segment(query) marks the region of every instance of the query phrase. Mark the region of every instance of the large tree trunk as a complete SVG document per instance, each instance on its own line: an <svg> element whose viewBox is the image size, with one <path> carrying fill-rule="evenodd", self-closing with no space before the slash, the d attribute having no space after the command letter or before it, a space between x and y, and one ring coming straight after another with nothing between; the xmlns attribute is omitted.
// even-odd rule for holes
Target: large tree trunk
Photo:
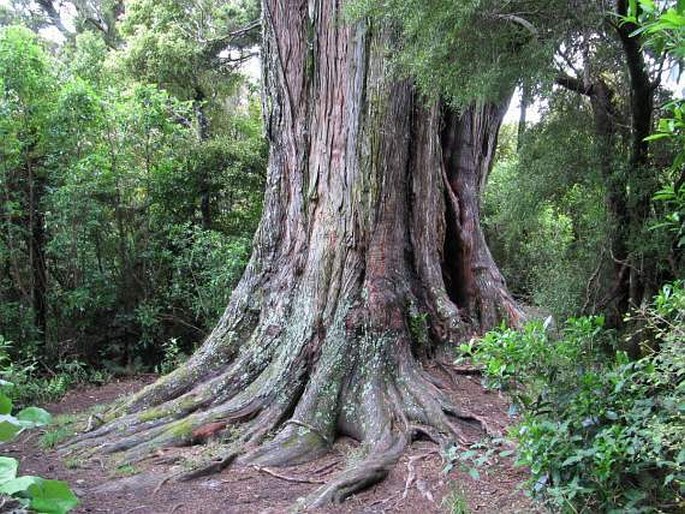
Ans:
<svg viewBox="0 0 685 514"><path fill-rule="evenodd" d="M237 439L227 447L225 458L201 471L217 470L233 461L285 466L320 457L341 433L365 442L366 458L322 487L309 501L314 504L338 500L384 476L414 436L421 432L440 442L460 438L460 423L474 423L475 417L451 404L416 359L432 355L437 342L452 342L489 327L504 318L517 323L521 317L488 250L479 225L479 193L490 167L504 108L490 105L470 108L459 115L440 105L423 106L409 81L392 80L385 57L389 42L382 30L344 23L338 1L267 0L264 4L264 75L266 128L271 144L263 218L255 238L253 255L223 317L204 345L186 365L155 383L109 415L107 424L74 443L75 448L99 445L106 452L123 452L126 459L137 460L160 446L191 444L230 426Z"/></svg>

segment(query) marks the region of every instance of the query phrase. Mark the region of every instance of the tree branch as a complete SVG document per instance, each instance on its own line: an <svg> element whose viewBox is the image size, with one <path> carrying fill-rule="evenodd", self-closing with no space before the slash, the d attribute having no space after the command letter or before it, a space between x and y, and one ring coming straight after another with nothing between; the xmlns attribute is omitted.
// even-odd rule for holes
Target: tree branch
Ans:
<svg viewBox="0 0 685 514"><path fill-rule="evenodd" d="M517 15L513 14L493 14L492 16L497 19L513 23L521 26L533 35L537 37L538 31L536 27L529 21Z"/></svg>
<svg viewBox="0 0 685 514"><path fill-rule="evenodd" d="M58 12L55 8L51 0L36 0L36 2L41 9L48 17L51 23L62 33L67 36L73 35L64 25Z"/></svg>
<svg viewBox="0 0 685 514"><path fill-rule="evenodd" d="M570 91L578 93L586 96L591 97L593 93L593 85L586 86L583 81L577 78L564 73L561 73L555 78L554 83Z"/></svg>

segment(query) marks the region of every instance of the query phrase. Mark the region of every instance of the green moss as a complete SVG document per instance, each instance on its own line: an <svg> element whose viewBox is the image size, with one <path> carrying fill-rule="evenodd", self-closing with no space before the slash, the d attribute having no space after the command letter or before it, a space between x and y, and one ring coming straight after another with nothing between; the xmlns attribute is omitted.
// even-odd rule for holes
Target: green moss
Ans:
<svg viewBox="0 0 685 514"><path fill-rule="evenodd" d="M300 448L304 447L315 448L320 447L323 441L320 435L305 427L298 427L296 435L288 438L280 443L283 449Z"/></svg>
<svg viewBox="0 0 685 514"><path fill-rule="evenodd" d="M186 418L178 421L172 424L165 433L176 438L183 439L187 440L191 438L194 427L195 428L191 420Z"/></svg>
<svg viewBox="0 0 685 514"><path fill-rule="evenodd" d="M146 410L139 414L138 418L141 422L145 422L157 420L165 417L169 415L167 409L159 407L151 408Z"/></svg>
<svg viewBox="0 0 685 514"><path fill-rule="evenodd" d="M139 470L131 464L124 464L117 467L114 474L118 476L129 476L134 475L139 473Z"/></svg>

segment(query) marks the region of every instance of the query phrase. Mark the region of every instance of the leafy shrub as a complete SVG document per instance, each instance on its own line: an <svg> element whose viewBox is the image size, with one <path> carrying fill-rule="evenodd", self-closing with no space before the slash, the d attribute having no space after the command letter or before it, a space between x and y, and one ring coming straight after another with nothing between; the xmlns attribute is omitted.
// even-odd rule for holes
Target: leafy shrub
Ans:
<svg viewBox="0 0 685 514"><path fill-rule="evenodd" d="M462 349L483 367L485 379L489 385L511 391L514 399L524 410L520 421L511 433L518 443L518 463L531 468L531 489L555 510L565 512L678 512L685 508L685 451L682 447L682 436L685 432L685 289L681 281L664 288L651 305L633 314L633 319L639 318L646 356L632 362L623 351L611 351L614 336L602 326L602 318L581 318L569 320L558 337L552 337L539 322L530 323L520 332L502 328L486 335L480 344L463 345Z"/></svg>
<svg viewBox="0 0 685 514"><path fill-rule="evenodd" d="M10 383L14 386L5 389L4 393L13 401L15 405L24 406L36 403L42 404L60 399L71 388L79 384L102 384L109 380L110 375L104 371L89 369L86 364L76 359L60 360L54 368L46 371L45 365L41 366L35 354L26 357L22 360L18 360L12 357L17 354L12 351L13 343L0 335L0 377L4 383Z"/></svg>
<svg viewBox="0 0 685 514"><path fill-rule="evenodd" d="M197 78L194 73L191 88L146 83L161 76L116 66L122 55L111 51L95 36L81 33L72 44L50 52L37 35L26 28L4 27L0 29L0 188L4 192L0 220L0 262L10 273L0 273L0 333L16 343L6 351L14 368L4 370L19 386L15 393L30 401L46 401L61 395L72 383L84 381L78 369L55 369L54 362L86 364L113 372L137 372L154 369L164 356L164 342L174 338L185 353L204 338L221 314L249 256L252 237L260 218L268 147L262 135L259 95L250 94L247 103L228 101L238 95L246 99L237 77L215 76L203 86L210 87L204 104L197 104ZM29 250L33 245L27 210L34 190L42 193L34 208L40 213L45 231L42 250L46 269L44 322L34 307ZM209 127L206 138L197 138L198 108L203 109ZM142 4L132 8L146 19L155 6Z"/></svg>

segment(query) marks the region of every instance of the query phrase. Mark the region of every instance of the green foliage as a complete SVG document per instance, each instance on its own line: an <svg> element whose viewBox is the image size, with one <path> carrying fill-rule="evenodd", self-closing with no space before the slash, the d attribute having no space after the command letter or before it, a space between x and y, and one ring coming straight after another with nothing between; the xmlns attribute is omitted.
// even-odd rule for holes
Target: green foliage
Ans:
<svg viewBox="0 0 685 514"><path fill-rule="evenodd" d="M667 185L654 196L654 200L661 202L666 211L662 219L651 226L652 230L666 230L669 235L673 238L676 246L680 248L685 247L685 182L678 187L675 185Z"/></svg>
<svg viewBox="0 0 685 514"><path fill-rule="evenodd" d="M79 501L66 483L62 481L45 479L34 476L21 476L17 477L18 463L15 458L0 457L0 494L12 496L18 499L21 503L35 512L49 514L65 514L77 506Z"/></svg>
<svg viewBox="0 0 685 514"><path fill-rule="evenodd" d="M124 51L111 51L98 34L83 32L56 53L48 53L37 36L24 27L0 28L0 193L3 199L0 220L0 266L9 273L0 274L0 334L16 343L3 348L3 374L17 384L15 400L21 403L54 399L76 382L100 380L105 376L83 371L87 365L104 363L111 371L150 370L164 355L163 343L175 338L180 356L202 339L221 314L249 256L252 237L260 216L266 157L258 99L250 89L240 90L244 101L232 99L241 81L231 68L219 69L215 57L227 44L224 38L214 54L206 47L258 15L253 2L231 5L215 3L140 2L127 6L123 35L129 39ZM28 255L33 241L30 221L37 213L44 221L43 249L47 278L45 292L47 323L45 333L35 324L35 272ZM208 117L209 131L198 138L202 121L199 112ZM162 54L147 53L151 37ZM178 29L184 34L177 42L167 36ZM186 66L179 75L164 66ZM179 59L186 51L193 55L193 62ZM191 27L195 22L205 24L200 32ZM131 62L135 54L150 62ZM33 200L38 186L42 194L37 202ZM198 101L197 89L209 99ZM205 199L210 218L204 214Z"/></svg>
<svg viewBox="0 0 685 514"><path fill-rule="evenodd" d="M75 507L79 502L67 484L56 480L48 480L33 476L23 476L17 477L18 463L14 458L0 456L0 494L16 497L22 504L39 513L58 514L66 513ZM4 393L17 387L16 385L4 380L0 388L0 445L15 438L23 430L47 426L52 422L52 417L46 410L31 405L21 410L15 415L11 414L13 404L9 396Z"/></svg>
<svg viewBox="0 0 685 514"><path fill-rule="evenodd" d="M4 384L12 384L3 391L14 404L23 405L34 403L44 403L60 399L74 385L83 383L100 384L104 383L109 377L107 373L96 369L90 369L83 362L76 360L62 360L58 362L48 375L40 373L40 365L36 355L20 356L17 360L13 358L12 343L0 335L0 375Z"/></svg>
<svg viewBox="0 0 685 514"><path fill-rule="evenodd" d="M496 454L503 457L509 456L512 452L508 450L498 450L497 446L504 442L501 438L500 439L485 440L474 443L464 450L459 450L457 446L452 446L448 448L443 457L447 463L443 472L448 473L458 464L474 480L480 480L481 474L481 470L486 469L492 462Z"/></svg>
<svg viewBox="0 0 685 514"><path fill-rule="evenodd" d="M210 98L226 88L231 88L237 76L233 72L231 58L221 54L231 40L230 33L258 18L257 1L219 2L212 0L135 0L128 3L121 25L121 30L128 43L121 53L121 62L130 74L146 82L157 84L171 91L181 99L195 100L198 94L203 98ZM237 49L255 44L254 38L238 42Z"/></svg>
<svg viewBox="0 0 685 514"><path fill-rule="evenodd" d="M13 403L10 397L6 394L7 390L16 387L14 383L4 381L0 389L0 443L4 443L13 439L24 430L48 425L51 421L51 417L49 413L43 409L31 406L24 408L14 415L11 414L13 407Z"/></svg>
<svg viewBox="0 0 685 514"><path fill-rule="evenodd" d="M159 374L167 374L175 369L185 361L188 356L183 353L179 346L179 340L172 338L162 345L163 349L163 357L161 362L156 369Z"/></svg>
<svg viewBox="0 0 685 514"><path fill-rule="evenodd" d="M604 200L605 190L600 174L592 132L592 117L586 105L571 96L560 94L550 98L549 112L543 121L527 131L519 156L512 148L511 138L505 139L483 195L483 225L492 252L514 293L529 303L547 310L560 317L575 315L581 310L588 294L587 285L598 266L603 266L603 255L610 228ZM595 283L590 292L596 295L599 289Z"/></svg>
<svg viewBox="0 0 685 514"><path fill-rule="evenodd" d="M60 443L68 439L74 435L74 430L69 427L63 426L46 431L40 438L40 446L45 449L51 449L56 447Z"/></svg>
<svg viewBox="0 0 685 514"><path fill-rule="evenodd" d="M650 47L659 54L669 54L676 59L685 59L685 6L681 0L660 2L653 0L630 0L628 13L623 21L638 24L638 29L634 32L643 36Z"/></svg>
<svg viewBox="0 0 685 514"><path fill-rule="evenodd" d="M685 351L685 290L681 281L664 288L651 305L632 315L641 320L642 336L655 351L640 360L630 361L623 352L611 353L613 335L602 328L601 318L581 318L569 320L559 336L554 338L537 322L527 325L521 333L503 328L486 335L482 342L462 347L483 368L488 384L508 389L519 406L524 408L521 420L511 433L518 442L518 462L532 470L531 488L554 509L564 512L675 512L685 507L685 454L682 450L681 439L685 424L682 407L685 403Z"/></svg>
<svg viewBox="0 0 685 514"><path fill-rule="evenodd" d="M656 132L646 139L653 141L664 140L674 143L675 155L669 168L670 182L654 195L654 200L661 203L665 212L660 220L652 226L653 230L665 229L673 239L677 248L685 245L685 99L676 99L663 106L664 115L659 119ZM622 21L634 23L639 27L635 32L643 37L647 46L658 55L662 55L675 61L680 65L685 57L685 6L681 1L660 3L649 0L632 0L630 4L629 15Z"/></svg>
<svg viewBox="0 0 685 514"><path fill-rule="evenodd" d="M469 104L474 101L500 101L507 97L519 81L544 76L551 58L555 39L565 32L569 18L564 15L568 9L567 2L539 2L532 8L530 0L499 2L492 0L473 0L462 2L443 0L420 1L392 0L357 0L347 7L351 18L371 17L375 22L386 23L396 28L393 51L394 61L402 72L411 74L424 94L432 98L439 94L458 105ZM586 11L596 12L593 7ZM554 25L557 31L549 30Z"/></svg>

